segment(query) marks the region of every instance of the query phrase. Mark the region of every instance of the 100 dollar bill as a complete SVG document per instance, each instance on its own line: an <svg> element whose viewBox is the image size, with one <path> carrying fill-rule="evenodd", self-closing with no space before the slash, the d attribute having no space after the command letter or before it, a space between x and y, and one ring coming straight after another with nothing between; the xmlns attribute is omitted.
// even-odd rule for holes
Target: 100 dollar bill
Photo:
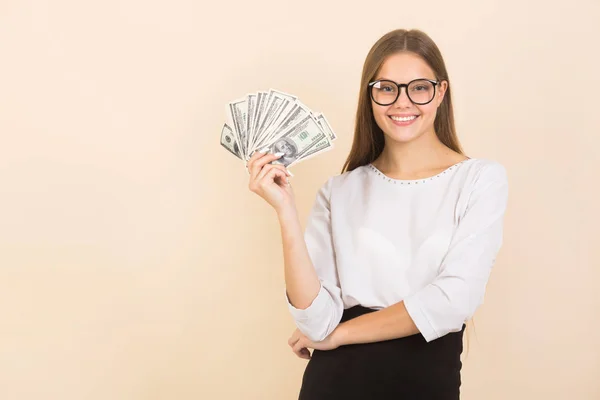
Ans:
<svg viewBox="0 0 600 400"><path fill-rule="evenodd" d="M276 138L269 146L270 152L274 153L281 152L285 154L281 157L271 163L287 166L298 160L305 154L309 152L311 148L324 139L328 140L327 136L314 117L309 114L293 126L289 128L286 132Z"/></svg>
<svg viewBox="0 0 600 400"><path fill-rule="evenodd" d="M220 143L223 147L240 159L242 159L242 156L240 148L234 133L230 126L226 122L223 126L221 134Z"/></svg>

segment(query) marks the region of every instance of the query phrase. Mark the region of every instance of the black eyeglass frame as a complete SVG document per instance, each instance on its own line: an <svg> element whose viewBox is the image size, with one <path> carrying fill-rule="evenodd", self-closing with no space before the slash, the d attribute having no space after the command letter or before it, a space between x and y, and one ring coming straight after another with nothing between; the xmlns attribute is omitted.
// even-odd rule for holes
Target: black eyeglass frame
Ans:
<svg viewBox="0 0 600 400"><path fill-rule="evenodd" d="M424 78L419 78L411 81L405 84L399 84L393 81L389 80L377 80L369 83L368 86L369 94L372 100L377 104L383 106L388 106L395 103L398 99L401 93L402 87L405 87L407 96L412 103L418 105L425 105L430 103L435 98L436 90L437 85L442 81L438 81ZM427 81L433 84L434 90L432 98L428 102L422 103L418 103L414 101L410 96L408 89L409 85L417 81ZM396 98L391 103L385 104L380 103L375 100L373 94L373 89L374 85L381 82L389 82L397 86L398 89Z"/></svg>

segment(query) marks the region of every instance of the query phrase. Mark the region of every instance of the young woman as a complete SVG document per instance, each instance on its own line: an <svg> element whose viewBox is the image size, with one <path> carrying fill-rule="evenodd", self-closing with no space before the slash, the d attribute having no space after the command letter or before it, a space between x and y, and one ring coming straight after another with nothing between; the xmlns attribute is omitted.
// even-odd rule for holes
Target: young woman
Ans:
<svg viewBox="0 0 600 400"><path fill-rule="evenodd" d="M269 164L282 155L257 152L249 159L250 189L266 200L277 211L282 235L286 285L285 298L298 328L288 342L298 356L309 359L302 381L300 400L365 399L421 399L434 400L459 399L462 341L465 325L482 302L489 275L502 242L503 221L508 195L507 175L504 167L496 161L466 157L461 150L455 131L449 79L443 59L436 44L420 30L397 30L384 35L370 50L363 68L352 149L340 174L329 178L319 190L304 233L301 228L287 171L284 166Z"/></svg>

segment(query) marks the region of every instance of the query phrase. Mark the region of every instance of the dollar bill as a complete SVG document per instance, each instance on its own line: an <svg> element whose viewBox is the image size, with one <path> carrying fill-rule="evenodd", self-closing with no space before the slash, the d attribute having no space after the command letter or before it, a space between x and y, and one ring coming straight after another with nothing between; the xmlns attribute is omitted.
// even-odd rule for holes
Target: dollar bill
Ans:
<svg viewBox="0 0 600 400"><path fill-rule="evenodd" d="M293 108L293 100L287 99L284 98L278 108L270 119L271 120L266 120L263 126L260 131L260 137L258 138L254 148L260 148L267 143L274 125L279 123L278 121L284 117L281 117L287 114L292 106Z"/></svg>
<svg viewBox="0 0 600 400"><path fill-rule="evenodd" d="M265 109L267 104L268 96L268 92L259 91L257 94L257 100L255 113L256 113L255 117L253 121L252 131L252 135L249 135L247 144L248 154L250 149L253 145L253 143L257 134L258 129L260 125L259 124L265 113Z"/></svg>
<svg viewBox="0 0 600 400"><path fill-rule="evenodd" d="M297 159L293 164L310 158L315 155L322 153L324 151L330 150L333 146L333 142L336 138L336 136L328 122L322 113L315 114L315 119L321 128L326 134L326 137L321 140L316 144L307 152Z"/></svg>
<svg viewBox="0 0 600 400"><path fill-rule="evenodd" d="M271 128L266 139L269 143L275 140L290 128L306 118L307 116L311 115L311 110L299 101L297 99L289 113L281 118L282 119L278 126Z"/></svg>
<svg viewBox="0 0 600 400"><path fill-rule="evenodd" d="M281 157L271 163L275 164L280 164L286 167L302 157L306 153L315 145L321 141L326 135L312 115L308 114L296 124L275 139L269 147L271 153L281 152L285 154Z"/></svg>
<svg viewBox="0 0 600 400"><path fill-rule="evenodd" d="M297 100L297 97L293 95L273 89L269 89L269 105L272 106L272 113L266 113L259 129L259 135L274 121L277 116L279 116L279 112L282 111L284 106L290 102L293 102ZM283 101L288 99L288 102Z"/></svg>
<svg viewBox="0 0 600 400"><path fill-rule="evenodd" d="M333 141L337 138L331 126L325 117L322 113L316 113L315 118L321 127L326 133L331 141Z"/></svg>
<svg viewBox="0 0 600 400"><path fill-rule="evenodd" d="M333 150L334 144L326 138L320 141L307 152L300 157L298 159L288 166L293 166L300 162L311 158L321 154L326 151Z"/></svg>
<svg viewBox="0 0 600 400"><path fill-rule="evenodd" d="M247 105L246 98L242 98L229 103L230 118L232 121L234 130L235 130L239 145L241 149L242 158L247 159L247 154L245 145L247 141L246 127L247 119L247 113L248 109Z"/></svg>
<svg viewBox="0 0 600 400"><path fill-rule="evenodd" d="M242 159L241 149L240 148L233 131L229 125L226 122L223 126L221 134L220 143L223 147L240 159Z"/></svg>
<svg viewBox="0 0 600 400"><path fill-rule="evenodd" d="M247 105L246 131L247 140L252 137L253 133L252 127L257 114L256 112L257 104L257 94L251 94L253 93L247 95L246 101Z"/></svg>
<svg viewBox="0 0 600 400"><path fill-rule="evenodd" d="M256 131L253 133L254 138L250 151L254 150L259 144L259 143L263 142L265 129L268 125L272 122L276 115L283 105L285 99L283 96L284 94L273 89L271 89L268 94L263 114L258 122Z"/></svg>

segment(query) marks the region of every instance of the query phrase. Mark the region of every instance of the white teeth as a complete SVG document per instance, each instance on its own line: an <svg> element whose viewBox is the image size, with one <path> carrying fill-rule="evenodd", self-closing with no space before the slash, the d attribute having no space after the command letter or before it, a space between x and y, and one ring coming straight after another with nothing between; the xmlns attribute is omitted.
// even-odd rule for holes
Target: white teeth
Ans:
<svg viewBox="0 0 600 400"><path fill-rule="evenodd" d="M409 117L404 117L390 116L392 120L393 119L395 121L405 122L413 120L418 116L414 115Z"/></svg>

